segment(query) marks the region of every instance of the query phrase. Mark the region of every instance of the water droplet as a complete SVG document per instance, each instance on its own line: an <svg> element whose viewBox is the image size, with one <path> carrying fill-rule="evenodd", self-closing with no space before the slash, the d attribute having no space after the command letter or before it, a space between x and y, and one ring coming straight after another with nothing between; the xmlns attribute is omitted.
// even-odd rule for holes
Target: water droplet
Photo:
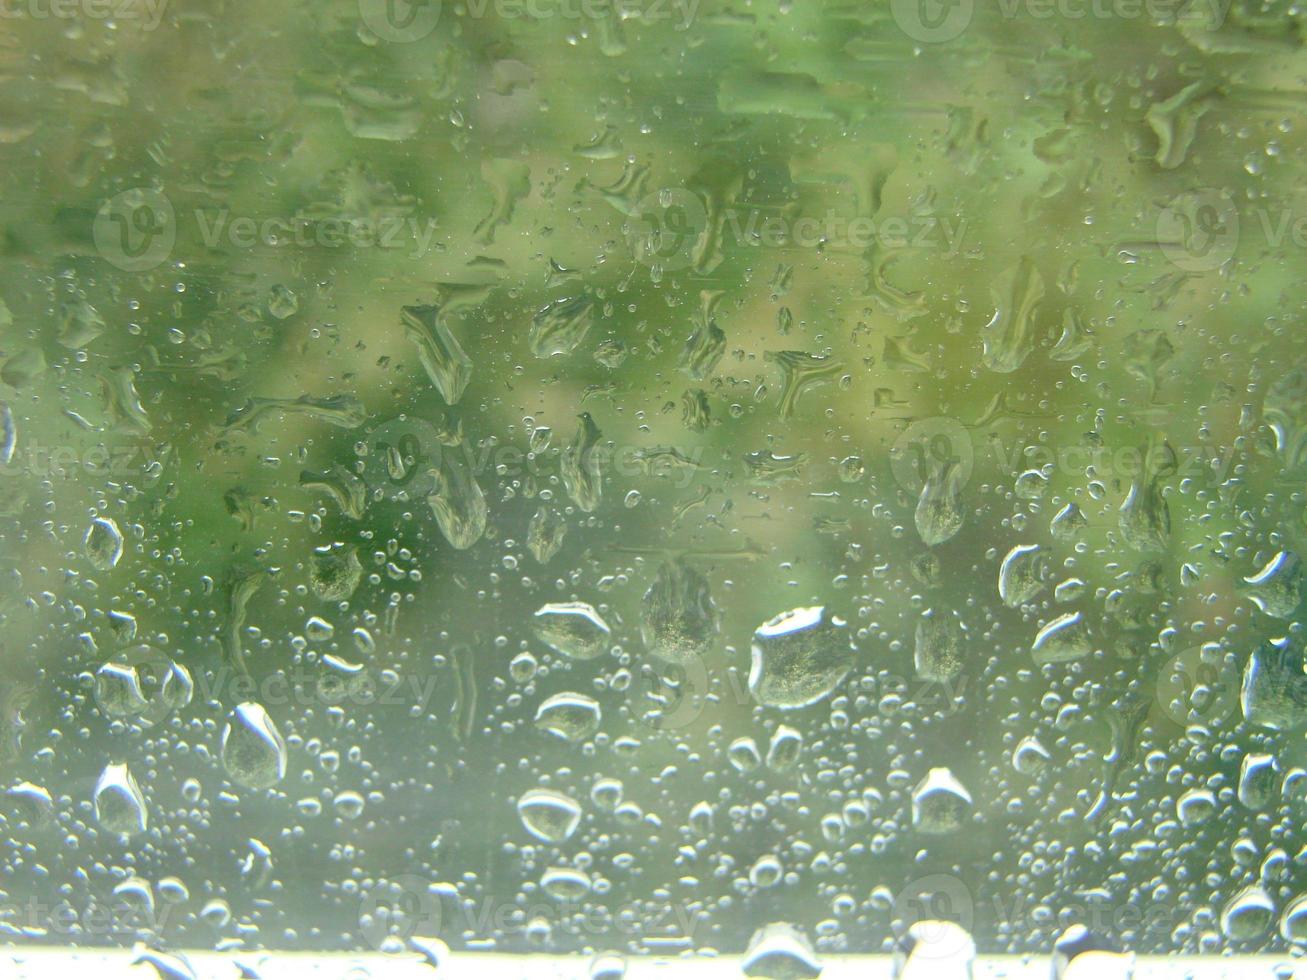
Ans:
<svg viewBox="0 0 1307 980"><path fill-rule="evenodd" d="M786 709L804 707L828 697L853 667L853 650L844 619L828 615L825 607L804 607L781 613L757 628L753 637L751 665L748 682L750 692L762 704Z"/></svg>
<svg viewBox="0 0 1307 980"><path fill-rule="evenodd" d="M1062 615L1044 625L1038 632L1032 645L1032 653L1036 662L1040 664L1057 663L1079 659L1093 652L1093 645L1088 627L1079 612L1070 612Z"/></svg>
<svg viewBox="0 0 1307 980"><path fill-rule="evenodd" d="M541 841L555 844L567 841L576 831L582 815L582 809L575 799L553 790L536 788L524 793L517 804L518 815L527 831Z"/></svg>
<svg viewBox="0 0 1307 980"><path fill-rule="evenodd" d="M807 938L795 927L787 923L772 923L755 932L751 939L741 967L745 976L764 978L768 980L804 980L818 977L822 971L822 966Z"/></svg>
<svg viewBox="0 0 1307 980"><path fill-rule="evenodd" d="M797 729L784 725L778 725L770 740L766 760L767 767L775 771L783 771L793 768L797 763L803 748L803 736Z"/></svg>
<svg viewBox="0 0 1307 980"><path fill-rule="evenodd" d="M958 676L963 666L963 648L966 638L962 625L953 612L946 610L927 609L918 620L915 633L914 664L918 676L927 681L946 683Z"/></svg>
<svg viewBox="0 0 1307 980"><path fill-rule="evenodd" d="M101 517L94 520L84 539L84 548L86 556L94 568L103 571L111 570L117 565L124 551L124 538L114 519Z"/></svg>
<svg viewBox="0 0 1307 980"><path fill-rule="evenodd" d="M1229 938L1236 941L1250 941L1258 938L1268 931L1275 920L1275 906L1269 894L1260 886L1252 885L1243 889L1229 900L1221 914L1221 930Z"/></svg>
<svg viewBox="0 0 1307 980"><path fill-rule="evenodd" d="M705 577L681 559L662 563L653 583L644 595L642 609L642 634L645 646L650 654L666 662L682 664L701 657L706 653L716 636L718 628L718 612Z"/></svg>
<svg viewBox="0 0 1307 980"><path fill-rule="evenodd" d="M535 717L535 727L541 731L574 744L586 740L598 730L602 717L599 703L593 698L574 692L561 692L550 697L540 704Z"/></svg>
<svg viewBox="0 0 1307 980"><path fill-rule="evenodd" d="M1279 552L1257 573L1244 579L1243 591L1264 614L1282 619L1290 618L1300 603L1302 596L1302 582L1301 563L1297 555L1292 552Z"/></svg>
<svg viewBox="0 0 1307 980"><path fill-rule="evenodd" d="M559 653L576 660L589 660L600 656L607 652L611 636L610 628L597 611L589 603L574 601L545 604L534 615L534 626L537 637Z"/></svg>
<svg viewBox="0 0 1307 980"><path fill-rule="evenodd" d="M946 834L960 830L971 813L973 804L971 795L946 767L933 768L918 784L912 793L912 813L913 825L918 831L928 834Z"/></svg>
<svg viewBox="0 0 1307 980"><path fill-rule="evenodd" d="M1017 545L1011 549L1004 559L1000 567L998 588L1000 597L1007 607L1017 607L1030 601L1044 589L1044 578L1046 574L1046 563L1039 545Z"/></svg>
<svg viewBox="0 0 1307 980"><path fill-rule="evenodd" d="M244 702L234 709L223 731L221 743L221 758L228 775L236 782L254 789L267 788L277 784L285 776L287 761L287 750L285 742L266 710L256 702Z"/></svg>
<svg viewBox="0 0 1307 980"><path fill-rule="evenodd" d="M129 836L145 831L148 824L148 814L143 793L126 764L114 763L106 766L99 778L94 793L94 803L96 819L100 826L109 832Z"/></svg>

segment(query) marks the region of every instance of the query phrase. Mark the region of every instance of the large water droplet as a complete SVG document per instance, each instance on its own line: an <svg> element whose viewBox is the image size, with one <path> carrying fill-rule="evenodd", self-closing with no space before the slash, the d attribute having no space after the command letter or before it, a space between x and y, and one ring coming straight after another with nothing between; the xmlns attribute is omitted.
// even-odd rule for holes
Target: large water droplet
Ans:
<svg viewBox="0 0 1307 980"><path fill-rule="evenodd" d="M260 789L274 786L284 777L287 763L287 750L285 742L266 710L256 702L244 702L234 709L223 731L221 746L221 759L228 774L234 781L251 788Z"/></svg>
<svg viewBox="0 0 1307 980"><path fill-rule="evenodd" d="M962 627L955 614L945 609L927 609L917 623L915 636L914 665L918 676L927 681L946 683L956 677L962 669L965 637Z"/></svg>
<svg viewBox="0 0 1307 980"><path fill-rule="evenodd" d="M116 522L111 518L100 517L95 519L88 530L84 540L84 548L86 556L94 568L104 571L112 570L121 558L124 548L123 536Z"/></svg>
<svg viewBox="0 0 1307 980"><path fill-rule="evenodd" d="M926 777L919 782L912 794L912 815L914 827L920 832L930 834L945 834L960 830L972 810L973 803L971 795L946 766L930 769Z"/></svg>
<svg viewBox="0 0 1307 980"><path fill-rule="evenodd" d="M576 601L571 602L548 603L534 613L534 626L536 635L556 651L573 659L586 660L598 657L607 651L612 631L597 611L588 603Z"/></svg>
<svg viewBox="0 0 1307 980"><path fill-rule="evenodd" d="M1277 730L1293 730L1307 721L1307 677L1304 673L1303 651L1293 638L1263 643L1251 655L1245 667L1240 696L1244 716L1250 724Z"/></svg>
<svg viewBox="0 0 1307 980"><path fill-rule="evenodd" d="M148 815L145 801L142 791L125 763L113 763L106 766L99 778L94 793L94 804L96 819L100 826L109 832L129 836L145 831L148 824Z"/></svg>
<svg viewBox="0 0 1307 980"><path fill-rule="evenodd" d="M772 923L757 931L751 939L741 967L746 976L765 978L769 980L800 980L819 977L823 969L809 941L797 928L787 923Z"/></svg>
<svg viewBox="0 0 1307 980"><path fill-rule="evenodd" d="M1269 894L1260 886L1250 885L1231 898L1222 911L1221 918L1221 930L1228 938L1238 941L1247 941L1256 939L1268 931L1275 919L1275 906Z"/></svg>
<svg viewBox="0 0 1307 980"><path fill-rule="evenodd" d="M1036 662L1040 664L1065 662L1082 658L1093 652L1093 645L1087 625L1079 612L1071 612L1060 616L1044 625L1038 632L1032 645L1032 653Z"/></svg>
<svg viewBox="0 0 1307 980"><path fill-rule="evenodd" d="M599 703L594 699L583 694L568 691L553 695L540 704L535 717L535 726L541 731L575 744L586 740L597 731L601 721L601 711Z"/></svg>
<svg viewBox="0 0 1307 980"><path fill-rule="evenodd" d="M1263 568L1253 575L1244 579L1243 591L1264 614L1282 619L1290 618L1300 603L1302 596L1302 576L1300 559L1292 552L1279 552Z"/></svg>
<svg viewBox="0 0 1307 980"><path fill-rule="evenodd" d="M781 613L757 628L753 637L751 666L748 683L750 692L762 704L786 709L804 707L827 697L847 675L853 666L853 652L845 621L828 615L825 607L804 607Z"/></svg>
<svg viewBox="0 0 1307 980"><path fill-rule="evenodd" d="M523 794L517 805L517 810L524 826L531 835L547 843L563 843L572 836L580 822L582 810L576 800L564 794L549 789L532 789Z"/></svg>
<svg viewBox="0 0 1307 980"><path fill-rule="evenodd" d="M1000 597L1007 607L1016 607L1030 601L1043 590L1046 571L1044 557L1037 544L1015 546L1006 555L1000 567L998 588Z"/></svg>
<svg viewBox="0 0 1307 980"><path fill-rule="evenodd" d="M681 663L703 656L713 641L718 629L718 613L704 576L680 559L663 563L655 580L644 596L642 611L642 633L645 645L650 654L668 662Z"/></svg>

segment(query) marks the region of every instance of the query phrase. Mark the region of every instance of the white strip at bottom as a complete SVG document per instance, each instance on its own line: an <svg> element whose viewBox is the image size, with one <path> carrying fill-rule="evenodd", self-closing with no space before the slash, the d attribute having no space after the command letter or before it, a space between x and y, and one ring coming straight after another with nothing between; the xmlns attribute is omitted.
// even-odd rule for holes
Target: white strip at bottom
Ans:
<svg viewBox="0 0 1307 980"><path fill-rule="evenodd" d="M454 953L435 969L415 954L282 953L272 952L226 953L187 951L183 955L197 980L236 980L243 975L271 980L491 980L590 980L593 957L536 955L522 956L487 953ZM132 950L79 950L12 947L0 953L0 976L20 980L53 978L83 980L153 980L165 974L149 964L132 965ZM1307 980L1307 961L1283 956L1186 957L1136 957L1133 980ZM682 957L626 956L624 980L699 980L742 977L740 956L690 956ZM1046 957L980 957L973 962L973 980L1051 980L1050 960ZM893 960L887 956L822 956L821 980L892 980ZM165 980L184 980L184 973Z"/></svg>

